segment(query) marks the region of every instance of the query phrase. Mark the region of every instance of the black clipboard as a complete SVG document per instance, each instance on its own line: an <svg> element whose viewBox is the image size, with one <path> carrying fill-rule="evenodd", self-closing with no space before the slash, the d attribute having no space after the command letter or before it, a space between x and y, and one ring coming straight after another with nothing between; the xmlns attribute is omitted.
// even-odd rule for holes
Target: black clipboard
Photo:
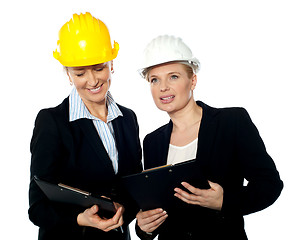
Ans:
<svg viewBox="0 0 298 240"><path fill-rule="evenodd" d="M49 200L57 202L66 203L77 205L86 208L96 205L99 207L98 213L100 217L112 218L116 212L116 209L112 200L102 197L95 197L91 195L91 193L75 188L62 184L54 184L40 179L36 176L34 176L34 180L44 193Z"/></svg>
<svg viewBox="0 0 298 240"><path fill-rule="evenodd" d="M180 200L174 196L174 188L178 187L185 190L181 183L183 181L201 189L209 189L210 185L201 170L200 167L195 159L172 165L166 165L146 170L140 173L122 177L122 183L124 188L130 193L131 197L135 200L139 207L141 209L145 211L157 208L162 208L167 211L175 208L175 204Z"/></svg>

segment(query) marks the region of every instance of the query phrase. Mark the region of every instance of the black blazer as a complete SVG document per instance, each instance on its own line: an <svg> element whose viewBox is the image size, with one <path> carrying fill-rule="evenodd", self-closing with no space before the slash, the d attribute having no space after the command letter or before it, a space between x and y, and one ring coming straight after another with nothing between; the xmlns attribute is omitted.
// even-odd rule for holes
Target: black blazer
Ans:
<svg viewBox="0 0 298 240"><path fill-rule="evenodd" d="M246 239L246 235L244 229L243 215L249 214L264 209L273 203L278 197L283 187L283 184L273 161L266 151L264 144L257 130L245 109L241 108L231 108L219 109L213 108L201 102L196 103L203 108L203 116L199 132L198 141L198 148L196 158L198 164L203 171L208 180L220 184L224 190L224 198L221 212L184 203L178 199L176 212L168 212L169 216L165 223L157 230L155 234L159 233L159 239ZM143 146L144 152L144 168L146 169L166 164L171 133L173 125L171 121L170 122L151 133L145 137ZM247 186L242 186L245 178L248 182Z"/></svg>
<svg viewBox="0 0 298 240"><path fill-rule="evenodd" d="M54 108L41 110L38 114L36 120L30 147L32 155L31 164L31 179L29 193L29 217L32 222L39 227L39 239L43 240L50 239L73 239L130 239L127 225L135 218L137 208L127 200L126 196L118 187L118 183L117 179L121 176L135 173L142 171L141 156L141 148L139 138L139 131L136 117L133 111L122 106L118 105L124 117L119 117L112 121L119 158L119 167L117 176L114 172L111 161L95 128L92 120L86 119L80 119L73 122L69 122L69 101L67 97L61 104ZM48 201L37 185L32 179L34 175L54 183L63 183L75 187L100 195L104 195L124 204L126 210L124 216L125 223L124 228L125 234L120 234L115 231L111 231L107 233L93 228L79 227L76 221L77 215L84 210L78 207L65 204L61 204Z"/></svg>

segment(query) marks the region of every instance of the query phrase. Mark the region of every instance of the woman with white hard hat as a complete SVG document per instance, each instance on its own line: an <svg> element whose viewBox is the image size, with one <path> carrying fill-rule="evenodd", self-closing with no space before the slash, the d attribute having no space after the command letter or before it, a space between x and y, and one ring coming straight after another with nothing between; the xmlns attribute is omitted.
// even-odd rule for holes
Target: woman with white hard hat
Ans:
<svg viewBox="0 0 298 240"><path fill-rule="evenodd" d="M118 180L121 176L140 172L142 168L138 125L136 117L133 111L116 103L109 91L113 70L113 60L117 56L119 45L115 42L112 48L109 32L105 24L100 20L94 17L89 13L79 15L74 14L71 20L64 24L59 33L59 38L54 56L65 68L70 84L74 86L70 94L61 104L56 107L41 110L37 116L30 147L32 155L31 162L31 179L29 193L29 217L32 222L39 227L39 239L72 240L90 239L125 240L130 239L128 224L134 219L138 209L128 198L119 186ZM116 213L109 218L96 204L87 209L71 204L50 201L35 182L33 178L34 176L52 183L61 183L90 192L96 196L104 196L113 200L116 208Z"/></svg>
<svg viewBox="0 0 298 240"><path fill-rule="evenodd" d="M146 211L140 211L137 216L136 232L141 239L153 239L157 234L159 239L238 239L247 239L244 228L243 216L264 209L273 203L279 196L283 187L283 183L273 161L266 151L264 144L256 128L245 109L241 108L213 108L202 102L194 100L193 92L197 83L197 74L200 65L198 60L194 58L191 51L181 39L168 35L157 37L151 41L145 49L143 66L139 71L144 78L149 82L153 99L159 109L167 112L171 119L169 123L159 128L146 136L143 143L144 159L144 168L148 169L163 165L180 163L188 160L195 159L198 171L209 181L210 189L200 189L197 185L184 182L172 190L176 203L175 208L165 209L159 208ZM247 186L242 185L245 178L248 182Z"/></svg>

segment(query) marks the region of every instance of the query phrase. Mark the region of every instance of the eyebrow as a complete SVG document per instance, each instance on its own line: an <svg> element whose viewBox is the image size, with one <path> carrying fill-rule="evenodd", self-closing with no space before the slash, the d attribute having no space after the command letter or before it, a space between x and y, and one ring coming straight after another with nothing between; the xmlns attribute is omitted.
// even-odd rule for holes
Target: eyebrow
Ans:
<svg viewBox="0 0 298 240"><path fill-rule="evenodd" d="M103 63L91 65L93 67L103 67L107 65L107 62L106 62L104 63Z"/></svg>
<svg viewBox="0 0 298 240"><path fill-rule="evenodd" d="M170 72L166 74L169 75L175 74L182 75L180 74L182 73L178 72L172 71L174 72ZM150 79L152 77L158 77L158 75L154 75L156 74L152 75L149 75Z"/></svg>
<svg viewBox="0 0 298 240"><path fill-rule="evenodd" d="M83 68L76 68L76 67L71 70L76 71L80 71L85 69Z"/></svg>
<svg viewBox="0 0 298 240"><path fill-rule="evenodd" d="M181 73L179 72L172 72L168 73L168 75L174 74L178 74L181 75Z"/></svg>
<svg viewBox="0 0 298 240"><path fill-rule="evenodd" d="M89 67L102 67L106 66L106 63L102 63L98 64L92 65ZM73 67L73 70L76 71L81 71L86 69L82 66L83 67Z"/></svg>

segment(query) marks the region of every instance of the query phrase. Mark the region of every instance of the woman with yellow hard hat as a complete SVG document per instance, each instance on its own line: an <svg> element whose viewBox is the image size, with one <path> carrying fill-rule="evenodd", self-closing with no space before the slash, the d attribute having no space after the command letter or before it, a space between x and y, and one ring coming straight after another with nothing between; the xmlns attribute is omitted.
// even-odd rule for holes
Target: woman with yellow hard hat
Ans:
<svg viewBox="0 0 298 240"><path fill-rule="evenodd" d="M118 186L118 178L124 175L140 172L142 168L141 161L141 150L137 120L133 111L116 103L109 91L113 70L113 60L117 55L119 47L117 42L112 48L108 29L104 23L87 12L86 14L74 14L71 20L64 24L59 33L59 38L54 56L65 68L69 80L74 86L70 94L61 104L56 107L41 110L37 116L30 147L32 155L31 162L31 179L29 193L29 217L32 222L39 227L39 239L73 239L130 239L128 225L135 217L137 210ZM95 205L87 209L69 204L49 201L33 179L34 176L52 183L61 183L90 192L95 195L108 197L114 201L117 210L114 216L108 219L101 215L101 210Z"/></svg>
<svg viewBox="0 0 298 240"><path fill-rule="evenodd" d="M244 228L244 221L243 216L263 209L271 205L279 196L283 187L283 183L272 159L267 153L263 142L256 128L245 109L241 108L213 108L202 102L194 100L193 92L197 83L197 74L200 64L188 46L179 38L172 36L164 35L153 39L147 46L144 52L142 68L138 71L149 82L152 96L157 107L161 110L167 112L170 118L170 122L148 134L144 139L143 145L144 153L144 168L148 169L167 164L184 163L189 160L195 160L194 170L203 178L209 182L210 188L202 187L195 182L182 182L172 189L174 207L165 206L147 211L140 211L137 215L137 233L141 239L154 239L157 234L160 240L174 239L193 240L215 240L222 239L243 240L247 238ZM247 185L243 185L244 179L248 181Z"/></svg>

